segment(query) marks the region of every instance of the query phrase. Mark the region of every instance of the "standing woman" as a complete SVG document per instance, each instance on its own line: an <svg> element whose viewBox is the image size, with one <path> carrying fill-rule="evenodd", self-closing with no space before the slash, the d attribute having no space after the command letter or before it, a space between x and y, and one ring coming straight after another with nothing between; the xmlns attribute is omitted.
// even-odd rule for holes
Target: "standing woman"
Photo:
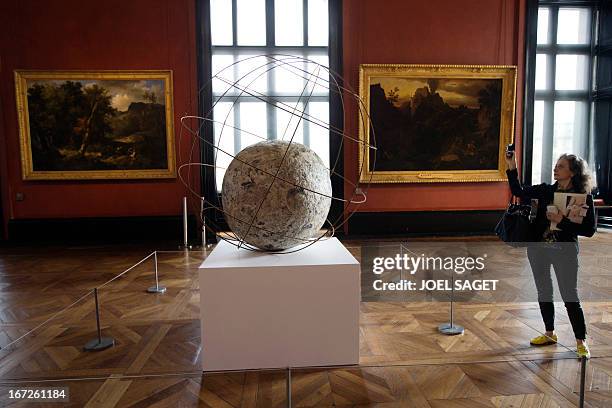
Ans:
<svg viewBox="0 0 612 408"><path fill-rule="evenodd" d="M578 235L592 237L596 230L593 199L590 194L593 186L586 161L574 154L564 154L559 157L554 169L555 184L550 185L545 183L534 186L520 186L514 152L507 152L505 157L508 169L507 175L512 194L523 200L538 199L538 209L534 229L534 241L559 243L550 245L534 243L528 246L527 252L538 294L539 304L546 331L544 335L533 338L530 343L535 346L540 346L557 343L557 337L554 328L553 286L551 276L551 264L554 269L560 291L575 335L578 356L589 358L590 352L586 342L586 328L584 316L578 297L577 287L578 261ZM570 221L562 212L548 212L546 207L553 204L554 192L587 193L588 211L581 224ZM550 230L551 221L556 223L559 230Z"/></svg>

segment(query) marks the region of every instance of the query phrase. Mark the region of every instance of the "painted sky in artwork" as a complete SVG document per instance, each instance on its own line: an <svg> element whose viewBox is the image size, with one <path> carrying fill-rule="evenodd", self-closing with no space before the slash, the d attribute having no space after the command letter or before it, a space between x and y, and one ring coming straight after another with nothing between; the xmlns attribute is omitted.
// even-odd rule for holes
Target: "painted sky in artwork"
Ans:
<svg viewBox="0 0 612 408"><path fill-rule="evenodd" d="M117 110L122 112L127 111L131 103L138 102L151 102L144 97L145 92L154 92L157 97L157 103L165 104L164 93L164 87L163 80L86 80L70 79L70 81L79 82L86 88L97 84L107 89L112 96L111 105ZM68 80L27 80L27 86L29 87L35 84L49 84L60 85Z"/></svg>
<svg viewBox="0 0 612 408"><path fill-rule="evenodd" d="M459 78L443 79L436 79L437 82L433 91L437 92L443 99L448 104L453 107L457 107L463 105L473 109L479 108L478 97L478 92L485 87L488 82L495 81L497 79L467 79ZM424 78L400 78L378 77L372 77L370 81L371 85L380 84L385 91L386 95L397 86L399 88L398 95L398 101L394 104L398 107L405 103L409 102L418 88L428 87L428 79Z"/></svg>

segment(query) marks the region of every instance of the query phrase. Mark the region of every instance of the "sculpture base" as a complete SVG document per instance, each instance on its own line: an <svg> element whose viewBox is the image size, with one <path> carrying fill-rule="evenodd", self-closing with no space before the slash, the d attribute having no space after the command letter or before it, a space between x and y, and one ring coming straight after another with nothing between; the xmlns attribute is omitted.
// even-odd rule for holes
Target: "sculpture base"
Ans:
<svg viewBox="0 0 612 408"><path fill-rule="evenodd" d="M284 254L255 252L245 249L239 249L225 241L221 241L204 261L200 268L200 289L203 366L203 371L213 371L359 364L360 265L336 238L320 241L298 252Z"/></svg>

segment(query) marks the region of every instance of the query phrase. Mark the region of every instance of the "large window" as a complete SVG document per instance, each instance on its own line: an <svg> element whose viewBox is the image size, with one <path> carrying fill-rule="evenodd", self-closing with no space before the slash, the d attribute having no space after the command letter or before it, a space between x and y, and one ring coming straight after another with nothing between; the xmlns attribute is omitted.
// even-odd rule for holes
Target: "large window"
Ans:
<svg viewBox="0 0 612 408"><path fill-rule="evenodd" d="M329 124L329 98L328 73L315 64L293 59L289 65L278 60L290 61L288 55L310 60L327 67L329 63L328 41L329 33L328 0L210 0L212 74L216 77L212 85L214 128L214 142L221 148L216 152L215 165L216 190L221 191L224 170L232 159L225 151L234 155L246 147L262 140L289 139L307 145L317 153L329 168L330 158L329 132L323 124ZM316 87L312 81L313 75L321 78ZM283 57L265 58L261 55L278 55ZM242 78L236 87L231 85ZM231 69L223 69L237 62Z"/></svg>
<svg viewBox="0 0 612 408"><path fill-rule="evenodd" d="M537 43L536 47L533 116L532 152L531 159L531 183L552 182L552 170L555 160L563 153L574 153L592 160L591 116L592 110L593 66L593 30L595 11L586 1L584 6L564 5L562 1L540 1L537 16Z"/></svg>

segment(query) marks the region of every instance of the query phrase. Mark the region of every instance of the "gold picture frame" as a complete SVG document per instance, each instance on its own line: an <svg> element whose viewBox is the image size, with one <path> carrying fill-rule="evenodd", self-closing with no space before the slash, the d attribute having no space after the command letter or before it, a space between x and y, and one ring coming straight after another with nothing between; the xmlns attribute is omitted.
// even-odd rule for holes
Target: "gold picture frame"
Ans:
<svg viewBox="0 0 612 408"><path fill-rule="evenodd" d="M359 149L360 182L385 183L485 182L506 181L504 154L507 145L513 142L515 106L516 66L469 65L360 64L360 96L366 108L371 121L370 126L365 126L364 120L359 122L360 143L364 146L372 145L377 149ZM373 139L370 130L375 129Z"/></svg>
<svg viewBox="0 0 612 408"><path fill-rule="evenodd" d="M24 180L148 179L176 178L174 125L173 118L173 78L171 70L48 71L16 70L14 74L21 154L22 176Z"/></svg>

